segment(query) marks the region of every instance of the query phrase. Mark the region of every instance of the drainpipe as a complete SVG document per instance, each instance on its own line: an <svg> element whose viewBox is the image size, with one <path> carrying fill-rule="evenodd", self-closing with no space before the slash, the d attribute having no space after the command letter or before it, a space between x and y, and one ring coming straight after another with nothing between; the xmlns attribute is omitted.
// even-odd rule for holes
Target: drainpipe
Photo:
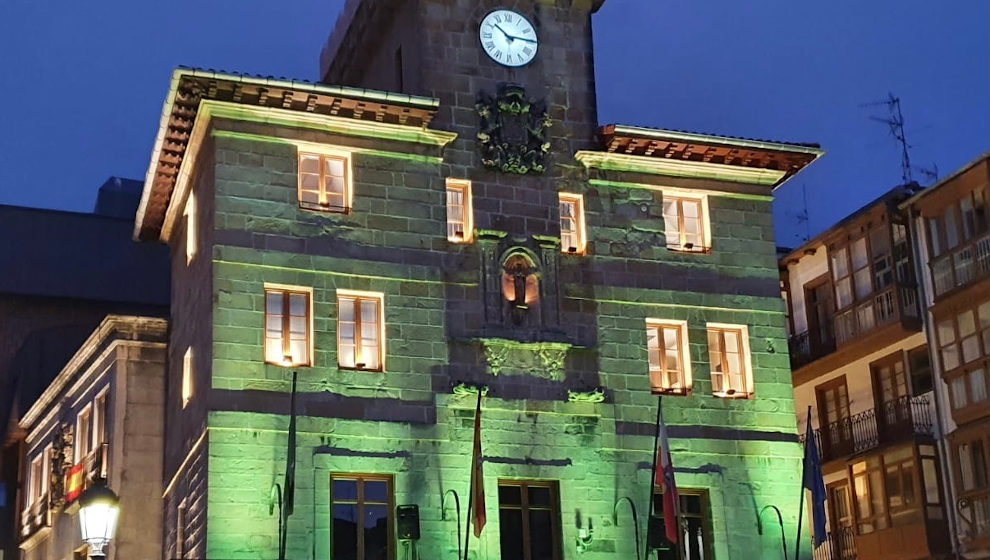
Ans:
<svg viewBox="0 0 990 560"><path fill-rule="evenodd" d="M945 493L943 504L947 518L953 557L960 558L960 545L957 525L955 491L953 483L953 473L949 459L949 450L946 439L947 429L946 423L947 417L943 414L940 395L940 388L946 391L940 363L937 354L937 343L935 339L932 317L929 307L925 280L928 276L923 263L922 246L922 228L917 226L918 218L913 207L908 206L908 232L917 232L917 235L909 235L912 245L912 252L919 296L919 304L924 301L924 309L918 311L924 313L923 326L927 343L930 362L932 366L934 399L938 431L936 441L941 472L941 480Z"/></svg>

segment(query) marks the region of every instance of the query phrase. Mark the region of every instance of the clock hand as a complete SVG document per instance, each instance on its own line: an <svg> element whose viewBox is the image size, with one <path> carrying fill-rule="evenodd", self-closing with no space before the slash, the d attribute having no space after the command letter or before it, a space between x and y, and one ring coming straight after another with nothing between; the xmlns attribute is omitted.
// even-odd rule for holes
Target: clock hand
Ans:
<svg viewBox="0 0 990 560"><path fill-rule="evenodd" d="M516 38L510 35L502 29L500 25L496 24L495 25L495 26L499 31L503 33L504 36L508 39L510 43Z"/></svg>

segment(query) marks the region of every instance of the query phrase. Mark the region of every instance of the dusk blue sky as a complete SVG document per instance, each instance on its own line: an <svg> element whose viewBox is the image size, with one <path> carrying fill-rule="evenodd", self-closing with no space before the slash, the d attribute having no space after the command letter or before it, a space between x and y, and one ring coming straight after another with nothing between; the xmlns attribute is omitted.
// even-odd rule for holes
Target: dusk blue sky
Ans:
<svg viewBox="0 0 990 560"><path fill-rule="evenodd" d="M828 154L777 192L778 244L797 245L807 230L797 220L805 187L812 236L901 181L899 150L885 126L868 118L885 115L885 107L861 107L892 92L901 98L912 160L921 167L935 164L943 177L990 148L990 3L985 0L835 0L827 3L784 0L681 2L666 0L609 0L594 20L600 121L750 137L820 143ZM289 3L175 0L167 3L104 0L93 2L56 2L49 0L6 0L0 3L0 203L87 211L92 208L96 189L110 174L144 179L172 69L181 65L317 80L318 55L344 0L297 0Z"/></svg>

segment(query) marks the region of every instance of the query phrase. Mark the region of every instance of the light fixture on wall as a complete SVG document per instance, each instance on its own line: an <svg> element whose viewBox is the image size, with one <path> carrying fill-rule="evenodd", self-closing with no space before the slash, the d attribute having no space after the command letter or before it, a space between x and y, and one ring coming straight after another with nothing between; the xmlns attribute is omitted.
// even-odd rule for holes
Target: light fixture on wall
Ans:
<svg viewBox="0 0 990 560"><path fill-rule="evenodd" d="M119 497L102 482L98 482L83 492L79 500L80 505L79 516L82 540L90 547L89 557L105 557L104 548L115 536L119 512Z"/></svg>

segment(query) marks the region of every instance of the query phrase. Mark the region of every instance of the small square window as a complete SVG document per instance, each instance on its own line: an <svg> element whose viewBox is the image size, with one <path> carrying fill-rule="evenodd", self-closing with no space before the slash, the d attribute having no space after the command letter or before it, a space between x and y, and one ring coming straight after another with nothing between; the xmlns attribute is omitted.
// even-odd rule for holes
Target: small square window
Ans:
<svg viewBox="0 0 990 560"><path fill-rule="evenodd" d="M584 212L582 195L567 193L559 193L559 204L561 239L561 248L564 253L581 254L585 253L586 240Z"/></svg>
<svg viewBox="0 0 990 560"><path fill-rule="evenodd" d="M647 320L647 344L652 392L666 394L687 394L691 389L691 367L688 350L687 323L683 322Z"/></svg>
<svg viewBox="0 0 990 560"><path fill-rule="evenodd" d="M729 398L748 398L753 394L751 364L747 327L738 325L719 325L708 323L708 340L711 369L712 395Z"/></svg>
<svg viewBox="0 0 990 560"><path fill-rule="evenodd" d="M469 243L473 236L473 213L471 201L471 184L467 181L448 179L446 186L447 223L447 239L453 243Z"/></svg>
<svg viewBox="0 0 990 560"><path fill-rule="evenodd" d="M707 252L709 248L707 243L706 202L705 198L693 198L664 195L663 200L663 211L665 227L666 245L669 250L687 252Z"/></svg>
<svg viewBox="0 0 990 560"><path fill-rule="evenodd" d="M290 367L312 365L312 329L311 290L305 288L279 287L265 287L265 359L267 363Z"/></svg>
<svg viewBox="0 0 990 560"><path fill-rule="evenodd" d="M341 368L380 371L384 370L384 333L383 294L379 293L357 292L338 290L338 363Z"/></svg>
<svg viewBox="0 0 990 560"><path fill-rule="evenodd" d="M351 198L350 181L350 158L345 154L320 154L299 152L298 197L300 206L309 209L330 212L345 213L349 211Z"/></svg>

